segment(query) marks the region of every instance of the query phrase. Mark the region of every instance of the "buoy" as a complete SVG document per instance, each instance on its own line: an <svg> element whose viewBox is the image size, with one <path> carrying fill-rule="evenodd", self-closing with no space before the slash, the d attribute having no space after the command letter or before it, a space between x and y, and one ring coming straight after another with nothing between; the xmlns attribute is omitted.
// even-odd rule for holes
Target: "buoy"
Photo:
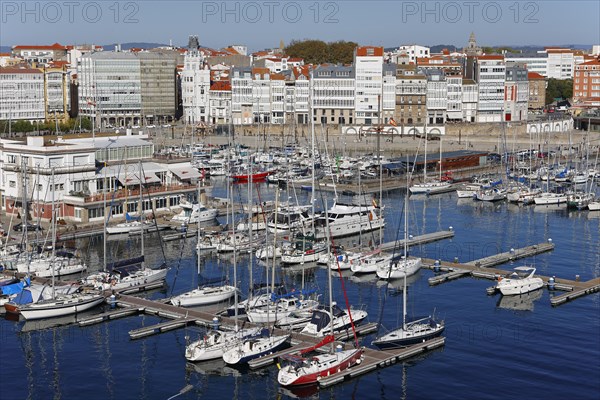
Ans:
<svg viewBox="0 0 600 400"><path fill-rule="evenodd" d="M555 277L553 276L548 279L548 289L550 290L554 290L555 288Z"/></svg>
<svg viewBox="0 0 600 400"><path fill-rule="evenodd" d="M213 329L216 330L218 330L219 326L219 321L218 317L214 317L212 320Z"/></svg>
<svg viewBox="0 0 600 400"><path fill-rule="evenodd" d="M449 230L452 231L453 231L453 226L449 226Z"/></svg>
<svg viewBox="0 0 600 400"><path fill-rule="evenodd" d="M116 298L115 294L112 294L109 298L109 303L111 307L111 308L115 308L116 304Z"/></svg>
<svg viewBox="0 0 600 400"><path fill-rule="evenodd" d="M339 343L336 347L336 352L338 352L338 353L342 351L342 345L340 344Z"/></svg>
<svg viewBox="0 0 600 400"><path fill-rule="evenodd" d="M551 243L552 243L553 240L550 238L548 238L548 242Z"/></svg>
<svg viewBox="0 0 600 400"><path fill-rule="evenodd" d="M438 260L437 259L434 263L434 272L440 272L440 261Z"/></svg>

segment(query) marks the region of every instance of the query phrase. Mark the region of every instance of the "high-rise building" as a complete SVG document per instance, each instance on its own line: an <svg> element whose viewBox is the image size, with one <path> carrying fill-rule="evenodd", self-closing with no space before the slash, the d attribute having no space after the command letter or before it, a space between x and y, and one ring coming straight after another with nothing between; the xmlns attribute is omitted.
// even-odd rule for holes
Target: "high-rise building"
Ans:
<svg viewBox="0 0 600 400"><path fill-rule="evenodd" d="M44 95L44 74L40 69L9 67L4 68L0 68L0 120L17 120L42 121L46 118Z"/></svg>
<svg viewBox="0 0 600 400"><path fill-rule="evenodd" d="M504 118L504 95L505 89L506 69L503 56L499 55L480 56L475 58L474 70L475 74L475 80L478 85L478 99L477 122L501 122Z"/></svg>
<svg viewBox="0 0 600 400"><path fill-rule="evenodd" d="M379 124L380 107L379 102L380 98L383 94L383 58L384 54L383 47L367 46L357 47L354 56L355 80L356 89L355 110L355 123L363 125Z"/></svg>
<svg viewBox="0 0 600 400"><path fill-rule="evenodd" d="M528 73L526 68L517 66L506 67L505 93L504 110L504 121L522 121L527 120L529 95Z"/></svg>
<svg viewBox="0 0 600 400"><path fill-rule="evenodd" d="M171 53L155 52L99 52L83 55L78 66L79 102L81 113L94 119L97 126L104 127L108 125L119 126L128 126L172 121L175 117L176 105L176 59Z"/></svg>

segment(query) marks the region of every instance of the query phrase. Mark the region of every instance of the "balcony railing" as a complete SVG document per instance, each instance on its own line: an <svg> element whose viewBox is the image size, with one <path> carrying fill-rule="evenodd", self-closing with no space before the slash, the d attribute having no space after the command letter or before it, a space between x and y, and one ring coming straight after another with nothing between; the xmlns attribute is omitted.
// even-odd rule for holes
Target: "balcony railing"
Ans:
<svg viewBox="0 0 600 400"><path fill-rule="evenodd" d="M142 197L143 196L153 195L172 191L196 189L198 185L186 184L182 184L180 185L167 185L153 186L143 189ZM106 194L107 201L110 201L114 199L130 198L135 199L139 198L140 194L140 188L135 189L121 189ZM88 196L82 198L84 203L88 203L104 201L104 193L99 193L94 195ZM71 197L79 197L77 196L68 196Z"/></svg>

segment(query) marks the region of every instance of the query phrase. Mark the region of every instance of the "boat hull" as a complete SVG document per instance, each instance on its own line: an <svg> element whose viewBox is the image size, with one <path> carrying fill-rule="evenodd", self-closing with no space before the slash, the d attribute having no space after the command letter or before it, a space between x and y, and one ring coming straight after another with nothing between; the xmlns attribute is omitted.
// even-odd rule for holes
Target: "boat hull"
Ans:
<svg viewBox="0 0 600 400"><path fill-rule="evenodd" d="M23 317L28 320L50 318L74 314L90 309L102 303L106 299L100 295L93 295L86 299L81 301L58 303L54 301L36 303L20 308L20 312Z"/></svg>

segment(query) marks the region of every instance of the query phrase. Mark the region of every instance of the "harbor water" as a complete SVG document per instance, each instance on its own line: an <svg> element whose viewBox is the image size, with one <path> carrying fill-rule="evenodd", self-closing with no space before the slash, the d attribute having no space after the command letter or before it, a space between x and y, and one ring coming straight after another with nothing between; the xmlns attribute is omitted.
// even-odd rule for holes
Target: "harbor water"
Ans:
<svg viewBox="0 0 600 400"><path fill-rule="evenodd" d="M278 386L276 365L256 370L229 367L221 360L191 364L184 359L186 342L203 335L203 330L192 326L133 341L127 332L164 321L154 316L139 315L81 328L72 322L103 310L57 320L23 322L0 319L0 399L166 399L176 395L178 399L272 399L301 397L349 399L454 399L561 398L598 399L600 386L600 294L594 293L555 308L550 305L550 298L562 293L543 290L520 296L485 295L492 281L468 277L431 287L427 280L435 273L425 268L408 280L408 315L434 314L446 322L444 347L325 389L315 387L287 390ZM427 197L411 196L409 204L409 233L413 236L453 228L455 238L412 248L409 255L451 261L465 262L550 240L556 245L553 251L497 267L508 270L519 265L533 265L541 275L585 281L600 276L600 212L572 211L562 208L478 202L449 193ZM401 325L403 282L380 283L374 274L357 277L345 272L340 274L315 265L277 268L276 277L290 288L315 288L326 303L328 273L333 279L334 300L343 307L342 279L351 305L368 310L370 322L381 322L381 331ZM147 265L159 265L165 258L170 267L166 287L141 295L155 300L188 291L210 278L233 280L233 255L200 254L200 276L197 272L196 238L163 243L154 232L145 238ZM383 193L385 221L384 242L404 238L403 191ZM266 268L247 254L236 255L238 283L243 294L247 292L251 273L254 282L266 281ZM108 261L140 254L140 237L110 238ZM74 242L93 272L102 265L102 238L87 238ZM281 197L309 205L310 192L281 192ZM262 201L275 198L275 187L264 184L258 185ZM233 201L246 203L247 185L234 186ZM361 236L360 243L375 246L380 242L377 233ZM212 195L225 198L225 188L217 184ZM358 237L339 241L348 247L359 243ZM358 338L362 345L369 346L375 335ZM318 193L316 204L321 204L325 194Z"/></svg>

